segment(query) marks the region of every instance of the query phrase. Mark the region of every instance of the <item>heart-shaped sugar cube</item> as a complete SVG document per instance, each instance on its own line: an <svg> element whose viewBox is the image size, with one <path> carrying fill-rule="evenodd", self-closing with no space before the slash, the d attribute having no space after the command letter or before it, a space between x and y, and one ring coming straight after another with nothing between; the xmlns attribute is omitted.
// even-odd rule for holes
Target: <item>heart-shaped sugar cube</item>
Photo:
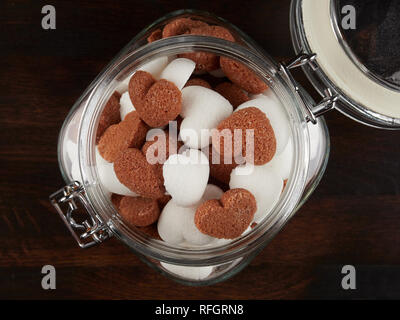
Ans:
<svg viewBox="0 0 400 320"><path fill-rule="evenodd" d="M157 170L156 167L149 164L141 151L135 148L129 148L123 152L120 156L114 163L115 174L120 182L132 191L143 197L154 199L159 199L165 195L165 189L163 185L162 177Z"/></svg>
<svg viewBox="0 0 400 320"><path fill-rule="evenodd" d="M196 149L204 148L210 144L210 130L216 128L220 121L228 117L232 114L233 108L229 101L215 91L201 86L189 86L182 89L182 108L181 115L184 119L181 124L180 129L180 136L186 146Z"/></svg>
<svg viewBox="0 0 400 320"><path fill-rule="evenodd" d="M253 163L257 165L262 165L270 161L276 153L276 141L274 132L268 119L265 114L259 109L255 107L247 107L235 112L229 117L225 119L218 125L217 130L213 131L212 142L213 146L221 156L228 156L229 159L239 156L243 156L247 163Z"/></svg>
<svg viewBox="0 0 400 320"><path fill-rule="evenodd" d="M177 58L170 62L161 73L160 78L167 80L175 84L177 88L181 90L189 79L195 68L195 63L191 60L183 58Z"/></svg>
<svg viewBox="0 0 400 320"><path fill-rule="evenodd" d="M200 231L215 238L232 239L239 237L249 226L252 221L257 208L256 200L250 192L244 189L231 189L224 193L220 200L213 199L205 202L198 207L195 216L195 224Z"/></svg>
<svg viewBox="0 0 400 320"><path fill-rule="evenodd" d="M237 61L227 57L220 57L220 62L221 68L227 77L234 83L245 90L250 93L261 93L267 89L268 87L255 73L243 64Z"/></svg>
<svg viewBox="0 0 400 320"><path fill-rule="evenodd" d="M121 199L118 209L120 214L127 223L132 226L146 227L154 223L158 218L160 214L158 204L156 200L147 198L139 197L126 197L126 196Z"/></svg>
<svg viewBox="0 0 400 320"><path fill-rule="evenodd" d="M208 182L210 168L207 156L201 151L194 149L189 149L181 154L174 154L170 156L163 166L163 170L164 184L167 191L178 205L185 206L190 206L196 204L202 197Z"/></svg>
<svg viewBox="0 0 400 320"><path fill-rule="evenodd" d="M175 84L164 79L157 81L149 73L142 71L138 71L130 78L129 89L129 94L133 104L140 117L145 123L151 127L161 127L167 124L178 116L181 110L182 104L182 98L181 91L177 88Z"/></svg>
<svg viewBox="0 0 400 320"><path fill-rule="evenodd" d="M114 162L125 149L132 147L136 148L141 146L145 139L148 128L146 124L140 119L136 111L133 111L125 116L124 120L107 128L107 129L102 136L98 144L98 150L103 158L110 162Z"/></svg>

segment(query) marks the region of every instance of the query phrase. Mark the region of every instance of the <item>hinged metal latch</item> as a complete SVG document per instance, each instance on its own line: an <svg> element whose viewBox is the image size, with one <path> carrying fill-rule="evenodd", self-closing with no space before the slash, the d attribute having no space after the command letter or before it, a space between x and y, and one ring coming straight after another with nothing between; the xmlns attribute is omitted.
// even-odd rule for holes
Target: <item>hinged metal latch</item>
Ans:
<svg viewBox="0 0 400 320"><path fill-rule="evenodd" d="M52 204L56 209L62 219L81 248L88 248L107 239L111 236L111 232L98 215L93 210L89 204L85 196L85 192L83 187L77 180L68 185L56 192L49 197ZM80 203L84 209L85 213L78 212L78 203ZM83 222L79 223L74 220L79 217ZM75 218L73 216L75 212Z"/></svg>
<svg viewBox="0 0 400 320"><path fill-rule="evenodd" d="M304 65L309 65L314 71L318 68L315 62L316 54L309 55L302 53L287 63L279 63L279 69L280 73L293 85L296 91L301 99L303 104L305 108L306 115L306 119L314 124L318 123L317 122L317 118L323 114L335 108L339 96L332 93L331 89L327 88L324 92L325 96L323 98L319 103L315 105L311 103L309 98L307 98L303 90L299 86L290 71L290 70Z"/></svg>

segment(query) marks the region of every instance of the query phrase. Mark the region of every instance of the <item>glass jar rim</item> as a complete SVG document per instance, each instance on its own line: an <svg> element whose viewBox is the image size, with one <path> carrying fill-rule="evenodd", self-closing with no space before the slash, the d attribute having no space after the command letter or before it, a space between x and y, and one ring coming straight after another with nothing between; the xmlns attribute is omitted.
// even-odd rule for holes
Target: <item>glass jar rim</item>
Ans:
<svg viewBox="0 0 400 320"><path fill-rule="evenodd" d="M297 204L300 200L306 183L309 157L309 143L307 126L301 100L292 84L280 76L275 62L268 57L251 51L238 44L219 39L202 36L183 35L159 40L144 46L127 54L119 56L116 60L111 62L107 69L100 75L85 105L79 131L78 146L79 162L82 179L86 194L93 209L102 219L116 236L134 250L148 257L169 263L177 263L183 265L193 266L214 265L226 262L249 254L255 250L263 247L285 224L290 217L294 214ZM148 61L158 57L172 55L189 51L205 51L230 57L244 64L258 74L287 103L282 103L288 114L292 133L294 152L294 164L291 175L280 199L268 216L247 234L223 246L189 249L170 245L150 238L132 229L118 217L117 212L98 181L97 171L95 165L95 134L99 117L106 100L114 91L113 81L125 70L135 70Z"/></svg>

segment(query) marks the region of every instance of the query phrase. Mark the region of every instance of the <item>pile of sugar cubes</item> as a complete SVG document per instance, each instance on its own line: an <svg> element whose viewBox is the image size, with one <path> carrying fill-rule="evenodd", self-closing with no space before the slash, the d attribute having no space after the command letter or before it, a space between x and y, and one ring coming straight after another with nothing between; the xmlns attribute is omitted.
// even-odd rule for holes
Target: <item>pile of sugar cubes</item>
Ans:
<svg viewBox="0 0 400 320"><path fill-rule="evenodd" d="M109 99L100 117L97 131L96 164L101 184L111 195L111 200L123 220L130 226L166 243L187 248L193 248L222 245L247 233L267 216L278 202L291 171L293 159L293 149L290 127L284 108L269 87L244 65L232 59L206 52L189 52L177 56L159 57L145 64L131 76L120 82L115 91ZM179 18L166 25L163 30L157 30L149 37L148 42L179 34L192 34L216 37L231 41L236 40L227 29L187 18Z"/></svg>

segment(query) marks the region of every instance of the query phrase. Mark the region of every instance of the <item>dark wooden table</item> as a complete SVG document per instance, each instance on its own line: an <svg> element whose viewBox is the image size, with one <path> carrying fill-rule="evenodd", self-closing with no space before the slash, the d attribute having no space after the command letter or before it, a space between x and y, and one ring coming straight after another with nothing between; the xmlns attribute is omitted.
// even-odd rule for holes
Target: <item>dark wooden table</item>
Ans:
<svg viewBox="0 0 400 320"><path fill-rule="evenodd" d="M41 8L48 2L38 1L7 0L0 3L0 245L0 298L27 299L58 298L94 299L99 298L126 299L215 299L382 298L400 298L400 133L373 129L356 123L334 111L326 117L331 134L331 156L326 173L317 191L281 232L246 269L226 282L209 287L191 288L174 283L147 267L124 245L115 239L88 250L80 250L48 201L48 195L64 185L57 163L57 136L63 121L70 108L89 83L121 48L147 24L168 12L187 7L208 10L229 20L250 35L278 60L293 56L288 25L289 1L203 1L96 1L86 0L77 2L53 0L48 3L55 6L57 14L57 30L46 31L41 28ZM341 267L348 264L357 267L357 290L344 291L341 287ZM55 265L57 272L57 289L45 291L41 287L41 267L46 264ZM303 76L302 83L311 91Z"/></svg>

